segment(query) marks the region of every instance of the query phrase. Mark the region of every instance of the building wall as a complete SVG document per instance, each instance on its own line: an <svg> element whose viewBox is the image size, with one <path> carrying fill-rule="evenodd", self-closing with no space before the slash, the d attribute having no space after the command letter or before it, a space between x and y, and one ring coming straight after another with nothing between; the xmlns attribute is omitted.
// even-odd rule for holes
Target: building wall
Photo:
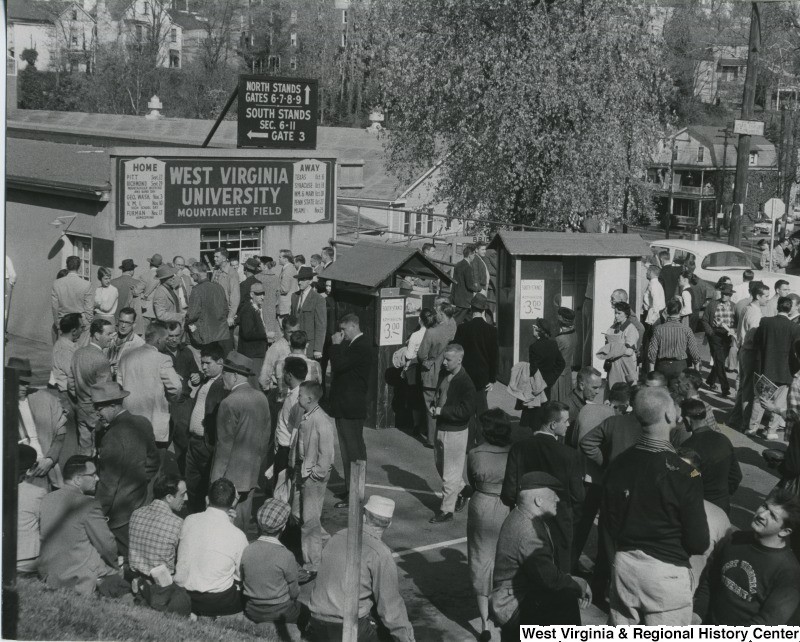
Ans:
<svg viewBox="0 0 800 642"><path fill-rule="evenodd" d="M39 53L36 65L37 69L48 70L52 63L51 52L54 42L54 34L52 25L8 22L7 27L7 49L13 49L15 58L18 64L18 70L20 71L26 68L28 64L19 57L25 49L34 49Z"/></svg>
<svg viewBox="0 0 800 642"><path fill-rule="evenodd" d="M7 193L6 212L6 253L13 262L18 278L12 297L8 327L9 333L50 344L52 319L50 293L57 273L63 266L68 253L60 229L50 225L57 217L75 215L76 219L70 225L67 234L80 234L95 239L114 239L106 204L38 193L9 189ZM93 251L92 283L96 285L97 253Z"/></svg>

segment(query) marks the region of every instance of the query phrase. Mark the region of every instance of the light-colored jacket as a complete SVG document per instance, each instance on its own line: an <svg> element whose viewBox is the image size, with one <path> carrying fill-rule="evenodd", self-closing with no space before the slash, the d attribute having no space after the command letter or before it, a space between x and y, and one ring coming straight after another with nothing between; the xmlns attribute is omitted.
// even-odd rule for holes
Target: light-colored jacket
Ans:
<svg viewBox="0 0 800 642"><path fill-rule="evenodd" d="M280 268L278 294L277 311L278 315L285 315L291 313L292 299L292 294L299 289L296 277L297 271L295 267L292 263L288 263Z"/></svg>
<svg viewBox="0 0 800 642"><path fill-rule="evenodd" d="M156 443L168 441L170 415L167 395L178 395L182 389L182 380L175 370L170 357L160 352L153 346L148 344L126 352L120 360L117 381L130 395L124 399L123 406L133 414L142 416L149 420L153 427L153 431Z"/></svg>
<svg viewBox="0 0 800 642"><path fill-rule="evenodd" d="M240 304L239 274L228 263L221 268L215 268L212 277L212 282L219 284L225 292L228 305L228 319L234 318Z"/></svg>
<svg viewBox="0 0 800 642"><path fill-rule="evenodd" d="M185 312L181 311L177 293L163 282L155 290L152 296L152 300L154 315L156 319L163 322L176 321L180 323L184 322Z"/></svg>
<svg viewBox="0 0 800 642"><path fill-rule="evenodd" d="M61 318L70 313L80 313L84 323L87 327L93 318L94 308L94 294L91 284L74 272L70 273L54 282L51 294L51 300L53 319L56 326Z"/></svg>
<svg viewBox="0 0 800 642"><path fill-rule="evenodd" d="M44 457L50 458L55 464L46 475L53 487L61 487L63 483L60 463L62 459L63 448L66 435L66 426L67 420L66 413L59 399L48 390L40 390L28 396L28 404L35 423L38 440Z"/></svg>
<svg viewBox="0 0 800 642"><path fill-rule="evenodd" d="M440 371L446 346L452 341L456 333L457 325L453 319L448 319L440 324L428 329L424 336L417 352L417 357L421 371L421 379L423 387L434 389L438 387Z"/></svg>
<svg viewBox="0 0 800 642"><path fill-rule="evenodd" d="M302 461L301 472L303 478L310 477L317 481L324 481L329 474L333 464L334 454L334 433L333 420L318 406L313 410L304 416L300 422L298 440L299 456Z"/></svg>

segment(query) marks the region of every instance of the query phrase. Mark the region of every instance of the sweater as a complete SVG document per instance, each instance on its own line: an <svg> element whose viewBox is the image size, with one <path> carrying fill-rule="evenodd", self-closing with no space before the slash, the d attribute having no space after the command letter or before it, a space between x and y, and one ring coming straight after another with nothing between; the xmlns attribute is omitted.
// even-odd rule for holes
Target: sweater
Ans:
<svg viewBox="0 0 800 642"><path fill-rule="evenodd" d="M732 534L722 546L712 565L706 569L695 597L694 611L702 616L710 605L707 621L711 623L736 626L765 625L785 625L800 603L800 565L789 547L777 549L765 547L756 541L751 531L740 531Z"/></svg>
<svg viewBox="0 0 800 642"><path fill-rule="evenodd" d="M273 606L282 604L298 597L300 591L298 581L298 566L293 554L274 537L263 536L249 544L242 554L241 571L245 601L245 612L247 612L248 604Z"/></svg>
<svg viewBox="0 0 800 642"><path fill-rule="evenodd" d="M716 432L709 428L696 429L692 434L681 446L696 451L700 457L704 495L704 499L723 509L726 513L730 513L730 497L737 489L742 479L742 472L730 440L720 432Z"/></svg>

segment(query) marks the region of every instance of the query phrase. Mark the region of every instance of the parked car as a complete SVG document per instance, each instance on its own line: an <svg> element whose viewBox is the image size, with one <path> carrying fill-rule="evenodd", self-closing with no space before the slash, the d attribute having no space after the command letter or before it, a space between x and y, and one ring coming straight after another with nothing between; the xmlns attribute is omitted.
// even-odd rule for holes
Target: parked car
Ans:
<svg viewBox="0 0 800 642"><path fill-rule="evenodd" d="M755 223L752 230L753 234L761 234L769 236L771 233L771 229L770 221L766 220L762 220L762 221ZM787 234L793 234L795 227L794 220L787 221L786 230ZM780 219L774 222L775 228L775 236L777 239L780 235L780 228L782 221Z"/></svg>
<svg viewBox="0 0 800 642"><path fill-rule="evenodd" d="M655 256L665 250L669 252L671 261L678 257L684 258L684 262L693 262L695 267L694 272L700 278L714 284L723 276L729 276L734 286L743 282L742 272L747 269L752 269L755 274L754 279L762 281L772 289L777 280L783 279L789 282L792 292L800 294L800 276L776 273L757 269L750 257L743 250L726 244L707 241L698 241L678 239L665 239L650 242L650 246Z"/></svg>

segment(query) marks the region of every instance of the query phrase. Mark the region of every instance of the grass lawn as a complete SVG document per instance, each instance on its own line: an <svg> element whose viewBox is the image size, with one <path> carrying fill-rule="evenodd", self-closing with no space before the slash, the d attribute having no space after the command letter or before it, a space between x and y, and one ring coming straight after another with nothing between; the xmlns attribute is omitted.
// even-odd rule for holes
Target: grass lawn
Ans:
<svg viewBox="0 0 800 642"><path fill-rule="evenodd" d="M65 589L49 589L38 580L25 578L18 581L20 611L18 627L18 640L104 640L189 641L212 640L246 642L259 640L268 642L293 639L287 635L282 638L270 624L256 625L240 615L220 618L215 621L204 618L196 622L175 616L162 614L148 608L95 596L83 597ZM292 626L294 639L300 639L297 629Z"/></svg>

